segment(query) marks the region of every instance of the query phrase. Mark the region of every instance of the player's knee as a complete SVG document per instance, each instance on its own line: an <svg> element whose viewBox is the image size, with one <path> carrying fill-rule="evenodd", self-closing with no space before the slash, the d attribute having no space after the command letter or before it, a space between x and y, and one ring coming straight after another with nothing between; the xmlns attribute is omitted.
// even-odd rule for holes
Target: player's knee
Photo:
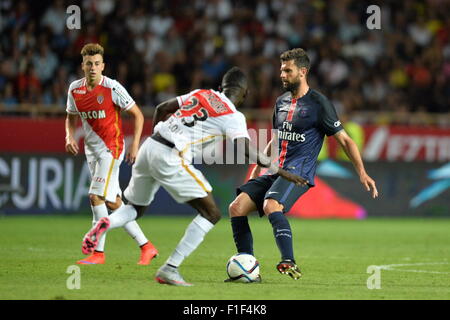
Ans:
<svg viewBox="0 0 450 320"><path fill-rule="evenodd" d="M284 206L277 201L273 199L266 199L264 202L263 206L263 210L265 214L267 216L274 212L283 211Z"/></svg>
<svg viewBox="0 0 450 320"><path fill-rule="evenodd" d="M238 199L235 199L229 206L229 215L230 217L245 216L246 214L243 207L241 203Z"/></svg>
<svg viewBox="0 0 450 320"><path fill-rule="evenodd" d="M97 195L93 194L89 194L89 198L91 205L95 206L105 203L104 198L101 197Z"/></svg>
<svg viewBox="0 0 450 320"><path fill-rule="evenodd" d="M122 201L120 200L115 201L117 202L112 202L106 201L106 205L109 210L114 211L118 209L122 205Z"/></svg>

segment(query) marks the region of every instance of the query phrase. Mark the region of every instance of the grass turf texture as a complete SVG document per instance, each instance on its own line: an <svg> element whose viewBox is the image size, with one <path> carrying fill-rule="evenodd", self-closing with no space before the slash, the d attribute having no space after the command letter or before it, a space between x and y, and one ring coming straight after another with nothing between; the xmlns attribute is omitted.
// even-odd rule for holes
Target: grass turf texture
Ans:
<svg viewBox="0 0 450 320"><path fill-rule="evenodd" d="M302 279L295 281L288 276L279 274L274 267L279 261L279 254L267 219L251 218L250 222L254 237L255 254L260 262L263 284L222 283L226 276L225 266L227 261L235 252L229 221L225 218L211 231L198 249L185 261L180 270L187 281L194 283L195 287L183 288L157 284L153 278L157 268L165 261L181 238L191 218L181 217L146 217L138 221L143 230L160 251L160 256L149 266L138 266L139 250L134 241L121 229L114 230L108 234L106 246L107 260L105 265L81 265L81 290L67 290L66 282L70 275L66 273L67 268L83 257L80 250L82 237L90 227L90 216L44 216L40 217L0 217L0 299L164 299L191 300L202 299L225 300L256 299L260 300L337 299L450 299L450 220L440 219L370 219L362 221L336 220L302 220L290 218L294 236L294 247L297 260L304 274ZM371 265L386 265L391 264L408 264L396 270L381 270L381 289L369 290L366 285L368 277L367 267Z"/></svg>

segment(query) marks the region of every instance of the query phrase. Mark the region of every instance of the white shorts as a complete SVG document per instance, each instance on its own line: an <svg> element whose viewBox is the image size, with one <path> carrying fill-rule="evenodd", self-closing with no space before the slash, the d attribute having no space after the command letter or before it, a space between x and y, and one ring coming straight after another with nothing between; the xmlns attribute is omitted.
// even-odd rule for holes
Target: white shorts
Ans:
<svg viewBox="0 0 450 320"><path fill-rule="evenodd" d="M89 192L89 194L94 194L105 198L106 201L112 202L116 202L116 197L121 195L121 191L119 181L119 173L120 167L123 157L123 152L119 159L114 159L111 153L105 151L97 158L92 156L86 155L91 176L91 182Z"/></svg>
<svg viewBox="0 0 450 320"><path fill-rule="evenodd" d="M132 176L128 186L124 192L124 196L132 203L136 205L146 206L150 204L161 185L178 203L184 203L197 198L203 198L207 196L207 193L212 191L212 187L200 171L191 165L186 159L182 158L177 150L164 145L156 141L151 138L147 138L140 148L138 153L137 158L132 170Z"/></svg>

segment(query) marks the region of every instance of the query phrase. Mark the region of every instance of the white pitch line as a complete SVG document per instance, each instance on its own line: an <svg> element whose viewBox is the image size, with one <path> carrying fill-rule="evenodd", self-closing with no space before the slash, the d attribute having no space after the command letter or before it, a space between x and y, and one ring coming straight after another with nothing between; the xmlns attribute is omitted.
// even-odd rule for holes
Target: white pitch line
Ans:
<svg viewBox="0 0 450 320"><path fill-rule="evenodd" d="M398 269L398 267L413 266L434 265L440 265L449 264L449 262L434 262L436 263L429 262L431 263L420 263L400 264L393 264L376 266L379 268L383 270L391 271L410 272L422 273L441 274L450 274L450 272L433 271L427 270L412 270Z"/></svg>

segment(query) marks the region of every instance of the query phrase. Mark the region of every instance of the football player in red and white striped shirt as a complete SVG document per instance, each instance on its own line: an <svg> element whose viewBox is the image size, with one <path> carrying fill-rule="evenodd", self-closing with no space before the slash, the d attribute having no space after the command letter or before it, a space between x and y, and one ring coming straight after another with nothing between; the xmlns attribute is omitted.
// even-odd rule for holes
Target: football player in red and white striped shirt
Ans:
<svg viewBox="0 0 450 320"><path fill-rule="evenodd" d="M134 120L134 133L132 142L126 155L126 161L132 165L136 160L144 119L142 112L123 86L115 80L102 75L105 65L103 59L104 49L98 44L88 44L83 47L81 54L83 58L82 67L85 77L71 83L68 90L66 128L66 151L73 155L78 155L79 147L74 137L77 126L78 118L80 116L85 134L85 152L92 178L89 193L89 197L93 214L93 225L102 218L108 216L108 210L113 211L121 207L122 203L119 182L119 169L125 153L125 146L120 113L125 110ZM139 264L147 265L157 254L157 250L145 236L137 223L133 221L124 226L125 229L141 248L141 257ZM99 241L92 255L76 263L82 264L103 264L105 260L104 250L105 235Z"/></svg>

